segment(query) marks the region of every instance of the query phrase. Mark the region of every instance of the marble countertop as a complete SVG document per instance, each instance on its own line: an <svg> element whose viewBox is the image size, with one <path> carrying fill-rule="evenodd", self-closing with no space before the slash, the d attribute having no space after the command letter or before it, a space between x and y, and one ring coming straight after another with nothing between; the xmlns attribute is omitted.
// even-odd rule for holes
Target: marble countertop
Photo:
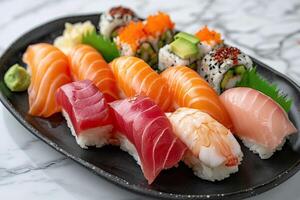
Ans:
<svg viewBox="0 0 300 200"><path fill-rule="evenodd" d="M120 1L70 0L42 0L38 1L30 0L0 0L0 54L16 39L24 33L37 26L50 20L64 16L88 13L96 13L107 9L114 5L125 4L137 11L138 15L145 16L158 10L167 11L176 23L178 29L194 32L201 26L207 24L221 32L225 38L226 42L237 46L250 55L266 63L277 70L286 74L300 84L300 0L280 0L266 1L256 0L250 1L238 0L230 1L218 0L181 1L177 0L169 1L163 1L155 0L151 1L141 0ZM119 199L124 200L145 198L127 191L108 182L57 152L31 134L16 121L13 116L0 104L0 130L1 134L0 147L0 199L57 199ZM290 200L299 198L300 194L299 186L300 182L300 173L298 173L284 183L269 191L248 200Z"/></svg>

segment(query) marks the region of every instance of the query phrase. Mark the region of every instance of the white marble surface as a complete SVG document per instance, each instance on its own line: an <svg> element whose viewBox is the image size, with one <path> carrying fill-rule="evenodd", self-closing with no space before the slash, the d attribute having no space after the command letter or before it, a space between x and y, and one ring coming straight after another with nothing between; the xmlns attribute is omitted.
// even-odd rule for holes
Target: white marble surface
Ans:
<svg viewBox="0 0 300 200"><path fill-rule="evenodd" d="M86 13L94 13L102 11L112 6L121 4L129 6L136 10L141 17L159 10L167 11L176 22L179 29L194 32L202 25L206 24L219 30L224 36L227 42L236 45L249 54L261 60L300 83L300 0L246 1L242 0L228 1L217 0L187 1L158 1L147 1L137 0L133 1L67 0L0 0L0 54L17 38L34 27L48 21L62 16ZM4 107L0 104L0 199L58 199L140 199L144 197L126 191L106 181L55 151L32 135L15 120ZM288 200L298 199L300 195L299 185L300 181L300 173L297 174L281 185L263 194L249 199L250 200L279 200L283 199Z"/></svg>

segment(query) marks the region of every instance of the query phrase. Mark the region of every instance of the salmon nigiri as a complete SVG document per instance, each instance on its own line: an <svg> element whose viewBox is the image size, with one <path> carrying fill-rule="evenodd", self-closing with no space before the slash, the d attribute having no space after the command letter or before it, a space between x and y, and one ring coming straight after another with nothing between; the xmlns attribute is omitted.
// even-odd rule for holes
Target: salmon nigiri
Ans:
<svg viewBox="0 0 300 200"><path fill-rule="evenodd" d="M130 97L137 95L147 96L151 98L155 103L159 105L162 110L166 111L171 109L171 99L169 89L165 80L158 74L146 63L143 60L136 57L127 56L123 56L116 59L111 63L111 67L116 79L118 85L120 90L125 96Z"/></svg>
<svg viewBox="0 0 300 200"><path fill-rule="evenodd" d="M92 47L88 45L80 44L73 48L68 56L71 70L72 76L74 80L91 80L96 86L104 95L107 101L110 101L118 99L118 95L117 90L116 83L110 68L106 62L98 51Z"/></svg>
<svg viewBox="0 0 300 200"><path fill-rule="evenodd" d="M23 56L23 61L27 64L28 70L31 74L31 82L28 90L29 102L29 114L34 115L32 116L48 117L55 113L60 111L60 107L58 105L55 100L55 94L57 89L61 86L67 83L71 82L68 61L67 57L57 48L49 44L43 43L38 43L40 44L30 45Z"/></svg>
<svg viewBox="0 0 300 200"><path fill-rule="evenodd" d="M171 67L164 71L161 75L167 82L169 86L173 100L175 105L181 107L186 107L198 109L209 114L212 117L221 123L227 128L231 128L232 126L230 118L225 108L220 101L217 94L204 79L201 78L196 72L189 68L184 66L179 66L175 67Z"/></svg>
<svg viewBox="0 0 300 200"><path fill-rule="evenodd" d="M189 149L186 153L183 160L186 164L192 168L196 176L209 181L221 180L229 176L230 174L238 171L238 166L242 160L243 154L239 144L229 130L206 113L200 111L200 110L188 108L179 108L173 113L166 113L173 127L174 132Z"/></svg>
<svg viewBox="0 0 300 200"><path fill-rule="evenodd" d="M277 150L281 149L287 136L298 131L288 118L286 113L273 99L256 90L249 88L237 87L239 88L233 88L226 91L220 96L220 98L229 113L233 123L234 129L244 144L257 154L263 159L267 159Z"/></svg>

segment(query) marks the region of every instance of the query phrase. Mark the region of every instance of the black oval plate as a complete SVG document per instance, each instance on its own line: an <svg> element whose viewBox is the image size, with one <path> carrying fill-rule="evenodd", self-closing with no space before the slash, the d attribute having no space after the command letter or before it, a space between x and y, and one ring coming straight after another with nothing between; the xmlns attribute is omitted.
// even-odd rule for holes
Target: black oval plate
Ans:
<svg viewBox="0 0 300 200"><path fill-rule="evenodd" d="M168 170L162 172L153 184L149 186L144 178L139 166L136 163L127 153L123 152L116 147L109 146L99 149L94 148L87 150L81 149L76 143L61 115L57 114L47 119L38 118L27 115L28 107L28 96L26 92L20 93L11 93L6 87L3 82L4 74L9 67L15 63L22 63L22 55L29 44L41 42L53 42L54 38L62 33L65 22L75 23L81 21L90 20L96 25L100 15L87 15L85 16L75 16L58 19L38 27L23 36L13 43L2 56L0 60L0 74L1 78L0 87L0 98L5 107L15 116L17 120L31 132L58 151L64 154L108 180L129 190L151 196L172 199L222 199L243 198L255 195L272 188L281 183L299 170L300 166L300 154L293 150L299 150L299 146L298 133L292 136L290 141L285 145L282 151L278 152L270 159L266 160L262 160L247 149L242 146L244 154L244 159L238 173L231 175L230 178L214 183L202 180L193 175L192 171L180 162L179 167ZM289 116L298 129L300 126L300 91L298 86L288 78L260 62L254 59L254 61L258 66L258 71L266 78L276 84L282 89L295 101Z"/></svg>

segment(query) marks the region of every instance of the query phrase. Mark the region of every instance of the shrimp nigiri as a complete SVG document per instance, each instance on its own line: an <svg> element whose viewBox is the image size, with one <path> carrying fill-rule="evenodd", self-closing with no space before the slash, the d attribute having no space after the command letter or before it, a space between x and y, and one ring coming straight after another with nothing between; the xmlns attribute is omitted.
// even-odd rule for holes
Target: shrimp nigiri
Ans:
<svg viewBox="0 0 300 200"><path fill-rule="evenodd" d="M234 137L231 132L222 125L207 114L196 109L186 108L179 108L173 113L168 113L167 115L173 126L174 132L189 149L186 153L183 160L188 166L192 168L196 176L209 181L221 180L229 176L230 174L238 171L238 166L242 160L243 154L239 144Z"/></svg>
<svg viewBox="0 0 300 200"><path fill-rule="evenodd" d="M209 115L228 128L231 128L232 126L230 118L225 108L222 104L217 94L204 79L199 76L196 72L189 68L184 66L178 66L176 67L171 67L164 71L161 75L167 82L169 86L173 100L176 106L181 107L186 107L198 109L209 114Z"/></svg>
<svg viewBox="0 0 300 200"><path fill-rule="evenodd" d="M165 80L158 74L146 63L143 60L136 57L127 56L123 56L116 59L110 64L120 90L123 92L123 96L131 97L137 95L147 96L151 98L155 103L159 105L162 110L166 111L171 109L171 103L172 105L169 89L167 84Z"/></svg>
<svg viewBox="0 0 300 200"><path fill-rule="evenodd" d="M71 82L68 61L67 57L57 48L49 44L43 43L38 44L30 45L23 56L23 61L27 64L28 70L31 74L31 82L28 90L29 102L29 114L35 116L44 117L48 117L55 113L60 111L60 106L56 103L55 98L55 94L57 89L61 86L67 83Z"/></svg>
<svg viewBox="0 0 300 200"><path fill-rule="evenodd" d="M112 101L118 99L118 94L115 79L112 74L111 70L106 62L98 51L92 47L88 45L80 44L73 48L68 56L71 71L74 81L81 80L91 80L96 86L104 95L107 101Z"/></svg>

